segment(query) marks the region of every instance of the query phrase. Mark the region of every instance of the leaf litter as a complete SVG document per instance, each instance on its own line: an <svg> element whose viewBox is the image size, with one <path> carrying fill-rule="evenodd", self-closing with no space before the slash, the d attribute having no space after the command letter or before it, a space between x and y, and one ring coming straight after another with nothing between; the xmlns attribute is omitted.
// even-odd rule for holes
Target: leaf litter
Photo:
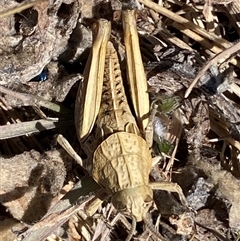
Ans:
<svg viewBox="0 0 240 241"><path fill-rule="evenodd" d="M21 239L26 240L105 240L124 239L130 227L129 220L117 213L107 201L102 206L92 218L86 217L84 207L102 194L86 176L79 185L71 189L71 185L85 174L55 142L55 135L61 133L69 139L75 150L83 156L76 139L73 123L73 108L75 101L77 86L83 71L92 41L91 27L94 18L104 17L113 20L113 38L116 44L124 66L124 54L119 23L122 1L112 1L56 0L33 3L31 7L0 18L1 35L0 48L1 63L0 72L0 128L1 173L0 192L0 234L7 240ZM238 46L239 31L240 1L202 1L198 0L186 1L164 0L158 4L148 0L141 0L137 3L125 1L124 5L141 8L138 12L138 29L140 37L140 45L149 87L150 99L159 106L164 105L164 99L176 99L177 105L165 113L158 111L153 150L156 162L152 169L150 180L161 181L165 180L177 182L182 188L193 211L191 216L174 196L165 192L155 191L154 198L157 208L149 213L149 217L166 240L236 240L240 228L239 207L240 192L239 171L240 130L239 125L239 103L240 91L238 83L239 67L237 47L229 55L227 51L232 46ZM155 240L153 235L139 223L135 236L135 240ZM16 8L20 1L1 2L1 12ZM199 82L186 96L186 91L199 72ZM160 147L163 140L171 146L166 154ZM44 69L48 70L48 75L36 82L36 79ZM88 193L84 189L85 184L90 186ZM164 132L160 137L159 130ZM225 50L225 54L218 54Z"/></svg>

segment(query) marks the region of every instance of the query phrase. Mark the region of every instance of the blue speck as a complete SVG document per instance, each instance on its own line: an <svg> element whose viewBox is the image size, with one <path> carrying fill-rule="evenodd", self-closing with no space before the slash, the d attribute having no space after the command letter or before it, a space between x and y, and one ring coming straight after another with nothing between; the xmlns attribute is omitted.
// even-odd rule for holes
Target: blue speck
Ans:
<svg viewBox="0 0 240 241"><path fill-rule="evenodd" d="M48 70L47 69L43 69L43 71L38 75L31 80L34 81L38 81L36 82L45 81L48 79Z"/></svg>

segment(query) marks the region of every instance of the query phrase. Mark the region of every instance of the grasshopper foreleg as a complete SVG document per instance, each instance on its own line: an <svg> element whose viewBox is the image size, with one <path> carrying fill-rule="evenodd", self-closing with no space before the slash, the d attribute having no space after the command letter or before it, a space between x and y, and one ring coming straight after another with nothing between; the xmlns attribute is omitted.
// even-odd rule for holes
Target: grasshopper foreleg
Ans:
<svg viewBox="0 0 240 241"><path fill-rule="evenodd" d="M149 183L149 186L153 189L157 190L161 190L165 191L174 192L178 193L179 197L180 200L183 205L188 207L188 204L186 199L181 188L177 183L167 182L156 182L152 183Z"/></svg>

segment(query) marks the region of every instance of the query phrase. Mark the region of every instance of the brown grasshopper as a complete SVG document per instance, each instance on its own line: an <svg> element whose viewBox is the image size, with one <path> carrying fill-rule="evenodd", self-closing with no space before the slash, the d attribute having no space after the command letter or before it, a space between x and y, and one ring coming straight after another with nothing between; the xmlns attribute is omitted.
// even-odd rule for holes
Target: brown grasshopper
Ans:
<svg viewBox="0 0 240 241"><path fill-rule="evenodd" d="M71 154L81 165L87 169L97 183L104 188L107 194L111 196L111 200L114 207L120 212L133 219L132 229L127 239L130 240L134 231L137 222L144 220L146 221L146 215L153 202L153 193L152 189L160 189L178 193L181 201L186 205L186 201L181 189L177 184L168 182L154 183L149 183L149 175L152 164L152 160L150 147L145 136L145 131L149 121L149 98L147 90L147 82L143 67L140 51L134 11L122 11L123 18L124 38L127 60L127 74L134 111L134 116L131 111L125 93L118 57L113 45L109 40L111 31L111 26L109 21L101 19L94 27L94 40L89 58L84 73L84 80L80 85L76 101L75 116L75 122L78 138L81 145L88 156L88 160L87 165L82 162L81 158L72 152Z"/></svg>

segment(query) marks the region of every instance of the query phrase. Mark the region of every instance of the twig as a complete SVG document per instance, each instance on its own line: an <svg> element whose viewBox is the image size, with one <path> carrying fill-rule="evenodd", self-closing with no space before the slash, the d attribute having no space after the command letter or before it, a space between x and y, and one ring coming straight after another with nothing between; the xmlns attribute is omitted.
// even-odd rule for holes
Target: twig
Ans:
<svg viewBox="0 0 240 241"><path fill-rule="evenodd" d="M0 92L1 92L8 95L13 96L13 97L21 100L26 104L30 106L31 106L35 105L44 107L51 110L55 112L59 112L69 114L73 113L68 109L67 109L60 105L49 101L37 96L31 94L27 94L14 91L9 89L5 87L0 85Z"/></svg>
<svg viewBox="0 0 240 241"><path fill-rule="evenodd" d="M59 122L59 120L57 121L41 119L40 120L30 121L11 124L0 126L0 140L2 140L31 134L35 133L39 133L44 130L48 130L56 128L58 126L63 125L61 126L66 126L66 124L71 124L74 122L72 121L61 121L59 125L58 121Z"/></svg>
<svg viewBox="0 0 240 241"><path fill-rule="evenodd" d="M14 14L17 13L18 13L24 10L32 7L38 4L39 3L46 1L48 0L34 0L32 1L26 1L18 6L16 7L11 8L6 10L2 12L0 12L0 19Z"/></svg>
<svg viewBox="0 0 240 241"><path fill-rule="evenodd" d="M67 193L61 200L57 202L39 222L34 225L24 233L22 234L23 238L23 241L33 241L37 240L39 241L44 240L55 230L68 220L70 216L80 209L81 209L81 204L86 201L91 197L93 192L100 189L98 184L90 177L86 176L80 181L76 184L74 188ZM73 205L77 203L79 205Z"/></svg>
<svg viewBox="0 0 240 241"><path fill-rule="evenodd" d="M199 72L195 78L186 91L185 96L183 97L187 98L191 92L193 88L196 84L199 79L201 78L211 65L217 65L217 64L221 59L225 59L229 58L233 55L239 51L240 47L240 41L229 48L221 52L209 60Z"/></svg>
<svg viewBox="0 0 240 241"><path fill-rule="evenodd" d="M139 0L139 2L150 8L163 15L169 18L178 23L186 25L185 26L185 27L192 30L205 38L210 40L214 42L218 45L222 47L228 48L230 45L230 43L224 39L219 37L218 36L214 34L209 32L202 28L185 18L184 18L169 10L149 0Z"/></svg>

